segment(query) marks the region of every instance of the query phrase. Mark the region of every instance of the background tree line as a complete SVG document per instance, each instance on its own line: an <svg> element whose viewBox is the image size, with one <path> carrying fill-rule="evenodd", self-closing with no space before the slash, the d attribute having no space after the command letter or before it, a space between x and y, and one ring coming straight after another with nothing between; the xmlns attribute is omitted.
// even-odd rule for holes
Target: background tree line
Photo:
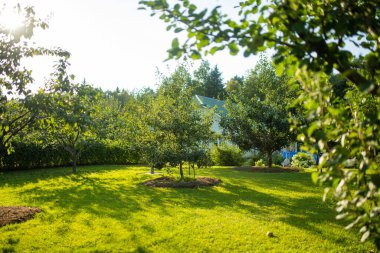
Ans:
<svg viewBox="0 0 380 253"><path fill-rule="evenodd" d="M225 135L243 150L257 149L268 156L268 167L272 165L272 153L295 139L294 134L290 133L290 126L285 116L290 112L288 106L296 93L287 91L285 76L278 77L272 64L264 56L255 68L245 78L236 76L225 84L217 66L211 67L208 61L202 61L199 67L191 74L186 65L181 65L169 76L163 76L157 90L146 89L132 93L123 90L105 91L95 88L85 82L78 84L74 82L74 76L67 73L69 54L62 50L35 49L27 43L33 34L23 29L19 31L4 30L1 43L5 46L12 43L17 54L12 57L6 54L3 55L5 61L14 62L13 69L0 73L4 80L13 80L4 84L10 94L14 88L19 90L18 96L10 97L4 94L3 99L9 103L3 107L11 110L3 113L4 120L2 125L3 133L1 164L2 168L30 168L67 165L71 163L75 173L77 164L128 163L149 162L153 168L165 163L179 165L181 178L183 179L182 166L184 162L195 164L208 159L208 144L214 139L210 128L212 121L212 110L208 113L194 105L194 94L227 101L226 106L228 113L221 116ZM23 69L24 79L14 75L20 67L20 59L34 55L22 54L25 50L59 56L57 63L49 81L36 94L27 90L29 84L33 82L29 70ZM32 23L31 29L46 28L47 23ZM25 19L29 19L28 13L33 13L33 8L18 9L25 12ZM20 37L25 40L21 44Z"/></svg>
<svg viewBox="0 0 380 253"><path fill-rule="evenodd" d="M264 56L255 69L244 78L236 76L225 84L217 66L211 67L208 61L202 61L199 67L191 74L186 63L178 66L170 76L162 76L158 90L144 89L134 92L117 89L113 91L105 91L95 88L84 81L79 84L74 82L74 76L66 72L69 65L69 53L62 50L34 49L29 43L33 29L46 28L48 24L42 23L32 23L31 30L16 31L3 30L2 45L6 46L13 45L8 48L20 54L2 54L4 61L14 63L11 69L4 68L1 75L5 89L9 93L3 95L1 167L7 169L17 168L22 169L31 168L72 165L75 173L78 164L110 164L149 163L152 168L161 166L166 163L179 167L181 179L184 179L182 166L187 163L194 168L194 164L209 164L210 155L209 150L214 137L210 129L213 119L213 109L205 110L200 106L195 105L194 94L227 101L227 114L222 115L222 124L228 137L241 148L247 150L255 148L268 156L268 167L272 165L272 153L295 139L286 118L290 101L289 94L284 77L278 77L271 63ZM34 56L34 54L24 54L27 50L41 54L54 55L58 57L54 71L47 82L36 92L31 92L28 87L33 81L29 70L25 69L16 75L21 68L20 59ZM32 9L18 7L20 12L24 12L26 20L30 18L28 12L33 14Z"/></svg>
<svg viewBox="0 0 380 253"><path fill-rule="evenodd" d="M182 167L185 163L194 168L195 163L199 166L210 163L210 145L215 137L211 130L214 112L212 108L205 109L195 103L194 95L201 95L226 100L228 114L222 115L222 124L225 130L225 136L245 150L257 149L268 155L268 166L272 165L271 154L294 140L286 116L290 99L284 99L290 94L285 86L284 77L277 77L274 68L264 55L256 67L245 78L236 76L224 85L220 72L216 66L212 69L206 60L191 74L187 63L180 64L169 76L162 76L157 90L147 89L131 92L125 90L105 91L94 87L84 81L79 84L74 82L74 76L67 73L68 57L58 60L50 79L39 91L30 95L34 102L33 106L28 106L18 97L11 99L13 108L33 114L33 119L26 123L24 128L12 137L8 145L8 153L1 156L1 166L5 169L21 169L72 165L75 173L77 165L96 164L115 164L148 163L153 168L160 168L167 163L173 166L178 166L182 180L184 176ZM268 102L266 110L256 107ZM247 109L256 111L246 115ZM260 117L265 112L267 116Z"/></svg>

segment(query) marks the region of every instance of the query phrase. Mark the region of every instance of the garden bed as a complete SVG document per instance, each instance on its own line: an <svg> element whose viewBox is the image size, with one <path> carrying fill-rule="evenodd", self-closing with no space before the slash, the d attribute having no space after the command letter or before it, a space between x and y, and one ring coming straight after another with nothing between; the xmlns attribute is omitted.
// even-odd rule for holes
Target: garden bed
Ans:
<svg viewBox="0 0 380 253"><path fill-rule="evenodd" d="M0 227L10 224L24 222L26 221L34 218L35 214L41 212L41 209L34 207L13 206L0 206Z"/></svg>
<svg viewBox="0 0 380 253"><path fill-rule="evenodd" d="M261 173L285 173L300 172L300 169L291 167L273 167L269 169L270 168L265 167L247 166L243 166L241 167L235 167L234 169L239 171L243 171Z"/></svg>
<svg viewBox="0 0 380 253"><path fill-rule="evenodd" d="M174 188L192 188L205 187L209 187L217 185L221 183L220 179L204 177L197 177L196 179L182 182L170 177L159 177L159 178L148 180L142 183L144 185L152 187Z"/></svg>

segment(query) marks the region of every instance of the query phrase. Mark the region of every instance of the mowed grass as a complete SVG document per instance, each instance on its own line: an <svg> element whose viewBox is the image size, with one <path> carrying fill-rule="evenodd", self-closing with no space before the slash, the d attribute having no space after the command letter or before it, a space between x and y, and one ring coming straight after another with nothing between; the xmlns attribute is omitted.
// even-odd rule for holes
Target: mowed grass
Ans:
<svg viewBox="0 0 380 253"><path fill-rule="evenodd" d="M309 173L282 173L276 174L241 172L228 168L211 168L198 170L199 175L221 178L223 182L220 186L210 188L188 189L174 189L150 188L139 184L144 181L151 178L146 167L108 166L79 167L79 174L72 175L69 168L61 168L5 173L0 174L0 206L19 205L40 207L44 210L33 219L24 223L8 225L0 228L0 251L7 252L368 252L374 248L371 243L360 244L358 231L344 231L344 224L335 220L334 206L331 200L326 203L321 200L323 189L312 184ZM272 231L276 237L270 238L266 236L267 231Z"/></svg>

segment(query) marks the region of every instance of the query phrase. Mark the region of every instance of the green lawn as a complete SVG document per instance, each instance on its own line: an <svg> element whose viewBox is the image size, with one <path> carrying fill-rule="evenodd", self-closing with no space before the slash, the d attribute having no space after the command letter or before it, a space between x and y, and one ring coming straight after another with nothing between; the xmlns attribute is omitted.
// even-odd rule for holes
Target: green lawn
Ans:
<svg viewBox="0 0 380 253"><path fill-rule="evenodd" d="M150 169L142 167L110 166L95 166L93 167L79 167L78 175L72 175L69 168L60 168L0 174L0 204L5 206L12 205L23 205L40 207L44 210L34 219L21 224L10 225L0 228L0 251L8 252L182 252L367 252L374 248L370 243L362 244L358 242L360 237L356 231L344 231L343 224L336 221L332 202L323 204L321 197L323 190L311 184L310 173L285 173L277 174L255 173L234 171L230 168L212 168L198 170L199 175L217 177L223 180L222 185L211 188L189 189L152 189L138 183L153 177L146 174ZM266 236L267 231L272 231L276 237L270 238Z"/></svg>

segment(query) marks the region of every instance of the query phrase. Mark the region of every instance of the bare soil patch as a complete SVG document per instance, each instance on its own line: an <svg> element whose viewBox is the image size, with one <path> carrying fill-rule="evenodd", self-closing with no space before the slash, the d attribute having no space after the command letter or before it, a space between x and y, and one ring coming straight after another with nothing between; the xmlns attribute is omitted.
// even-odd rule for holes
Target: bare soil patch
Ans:
<svg viewBox="0 0 380 253"><path fill-rule="evenodd" d="M35 214L41 212L41 209L34 207L13 206L0 206L0 227L7 225L7 224L20 223L34 218Z"/></svg>
<svg viewBox="0 0 380 253"><path fill-rule="evenodd" d="M247 166L243 166L241 167L235 167L234 169L239 171L243 171L261 173L284 173L299 172L300 170L301 169L289 167L275 167L268 169L270 168L265 167Z"/></svg>
<svg viewBox="0 0 380 253"><path fill-rule="evenodd" d="M159 177L159 178L148 180L142 183L144 185L152 187L176 188L192 188L205 187L209 187L217 185L221 183L222 182L220 179L204 177L198 177L194 180L182 182L176 181L176 179L169 177Z"/></svg>

